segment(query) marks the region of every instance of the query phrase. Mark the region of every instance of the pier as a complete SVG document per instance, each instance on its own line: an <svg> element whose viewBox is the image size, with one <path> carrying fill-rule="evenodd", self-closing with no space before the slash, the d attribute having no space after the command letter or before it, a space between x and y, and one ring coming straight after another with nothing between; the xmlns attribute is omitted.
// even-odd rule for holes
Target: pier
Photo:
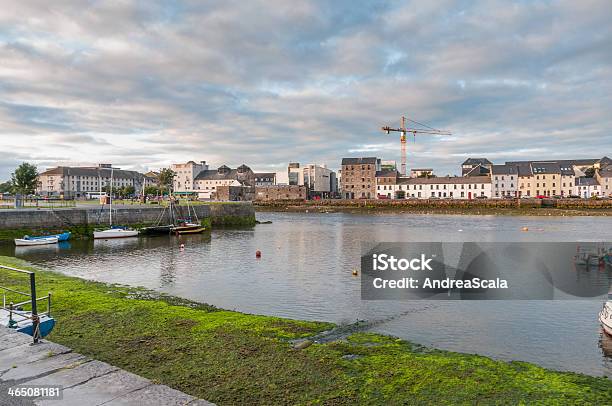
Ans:
<svg viewBox="0 0 612 406"><path fill-rule="evenodd" d="M194 397L105 363L84 356L74 352L70 348L44 340L37 344L32 344L32 337L0 325L0 404L8 406L15 405L52 405L59 404L69 406L92 405L178 405L201 406L214 404ZM9 396L8 389L19 385L34 387L49 386L62 386L62 395L61 400Z"/></svg>
<svg viewBox="0 0 612 406"><path fill-rule="evenodd" d="M95 205L91 207L82 207L53 209L45 208L10 209L0 210L0 239L20 238L26 234L32 234L65 231L69 231L78 236L87 236L96 228L108 226L109 218L109 206L102 207ZM193 205L190 210L202 224L208 227L221 226L250 226L255 225L255 212L251 202L229 202L225 203L199 204ZM131 226L136 228L154 224L158 222L171 222L170 212L162 207L145 205L113 205L113 223L118 225ZM187 207L180 207L178 214L188 215Z"/></svg>

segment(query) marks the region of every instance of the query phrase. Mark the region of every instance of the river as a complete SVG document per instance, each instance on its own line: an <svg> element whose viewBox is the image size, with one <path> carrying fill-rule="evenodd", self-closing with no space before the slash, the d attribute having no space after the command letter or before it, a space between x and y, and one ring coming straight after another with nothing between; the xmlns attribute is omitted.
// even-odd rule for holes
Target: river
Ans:
<svg viewBox="0 0 612 406"><path fill-rule="evenodd" d="M569 370L600 376L612 376L612 340L601 333L596 316L603 303L599 300L562 301L361 301L360 296L360 279L352 275L352 269L359 269L362 242L409 241L612 241L612 217L544 217L466 216L391 214L305 213L257 213L260 221L272 220L272 224L261 224L252 229L219 229L210 234L184 237L154 237L104 241L76 240L57 246L17 247L7 244L0 246L0 254L18 256L44 268L93 280L146 287L232 310L300 319L329 321L349 324L362 319L367 330L391 334L423 345L460 352L476 353L500 359L529 361L552 369ZM254 257L256 249L262 252L261 260Z"/></svg>

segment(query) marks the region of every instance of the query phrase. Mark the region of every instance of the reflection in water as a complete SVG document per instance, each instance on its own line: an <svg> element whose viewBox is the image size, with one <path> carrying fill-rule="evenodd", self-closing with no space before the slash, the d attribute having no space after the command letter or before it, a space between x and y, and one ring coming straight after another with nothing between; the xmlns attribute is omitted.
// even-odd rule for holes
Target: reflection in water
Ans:
<svg viewBox="0 0 612 406"><path fill-rule="evenodd" d="M603 360L605 366L608 370L612 370L612 337L604 332L602 328L601 333L601 337L599 343L601 349L604 356L604 362Z"/></svg>
<svg viewBox="0 0 612 406"><path fill-rule="evenodd" d="M376 215L280 213L259 213L259 220L272 220L273 224L257 226L254 230L213 230L212 235L171 236L96 242L73 240L71 248L18 251L11 244L0 247L1 254L21 257L44 267L89 279L147 287L190 299L245 312L344 323L366 320L369 329L398 336L419 343L449 350L484 354L498 358L530 361L552 368L611 376L612 370L605 355L597 319L601 303L595 300L561 301L406 301L363 301L360 295L360 278L352 276L351 269L359 269L362 246L378 242L433 241L577 241L612 240L612 219L603 217L547 218L530 217L458 216L436 216L392 214ZM588 279L604 284L610 275L610 269L576 267L575 280ZM262 259L255 260L255 250L262 250ZM523 226L534 231L522 232Z"/></svg>

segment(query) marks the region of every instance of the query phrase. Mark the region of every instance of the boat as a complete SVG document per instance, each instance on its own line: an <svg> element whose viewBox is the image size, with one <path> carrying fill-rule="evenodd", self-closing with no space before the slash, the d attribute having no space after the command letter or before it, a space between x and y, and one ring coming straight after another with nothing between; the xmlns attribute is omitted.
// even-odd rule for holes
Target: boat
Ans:
<svg viewBox="0 0 612 406"><path fill-rule="evenodd" d="M206 231L206 227L202 226L199 221L195 208L192 208L187 199L187 216L183 217L182 219L178 219L177 225L173 227L173 232L178 235L189 234L197 234L202 233ZM195 222L192 221L192 213L195 218Z"/></svg>
<svg viewBox="0 0 612 406"><path fill-rule="evenodd" d="M145 235L151 236L156 235L169 235L172 231L174 227L173 225L158 225L154 226L150 226L142 228L139 230L140 234Z"/></svg>
<svg viewBox="0 0 612 406"><path fill-rule="evenodd" d="M602 309L599 313L598 318L604 332L611 336L612 336L612 297L609 293L609 299L604 304Z"/></svg>
<svg viewBox="0 0 612 406"><path fill-rule="evenodd" d="M94 239L102 239L119 238L134 237L138 236L138 230L133 230L122 228L112 228L108 229L99 231L94 231Z"/></svg>
<svg viewBox="0 0 612 406"><path fill-rule="evenodd" d="M34 338L35 344L41 338L47 336L52 330L56 323L55 319L51 316L51 294L41 297L37 297L36 292L35 272L0 265L0 270L25 274L29 276L30 293L17 291L12 287L0 286L0 292L2 292L2 302L0 306L0 326L5 326L16 331L30 335ZM28 299L17 303L10 301L7 293L11 298L22 296ZM42 307L46 307L45 311L40 311ZM29 307L29 310L24 310L24 307Z"/></svg>
<svg viewBox="0 0 612 406"><path fill-rule="evenodd" d="M176 234L180 235L187 234L194 234L203 233L206 229L205 227L199 224L187 222L183 223L180 224L180 225L173 227L172 231Z"/></svg>
<svg viewBox="0 0 612 406"><path fill-rule="evenodd" d="M124 227L113 227L112 222L112 197L111 197L109 205L109 224L110 228L108 229L98 231L94 231L93 236L94 239L106 239L119 238L134 237L138 236L138 230L131 230ZM111 168L110 185L110 195L112 196L113 180L113 168Z"/></svg>
<svg viewBox="0 0 612 406"><path fill-rule="evenodd" d="M50 236L48 237L40 237L33 239L28 239L24 238L20 239L15 239L14 242L16 246L33 246L37 245L58 244L58 236Z"/></svg>
<svg viewBox="0 0 612 406"><path fill-rule="evenodd" d="M69 240L71 236L71 232L64 232L64 233L42 236L29 236L27 235L23 237L23 239L28 240L34 240L43 239L51 237L56 237L58 238L58 242L61 242Z"/></svg>
<svg viewBox="0 0 612 406"><path fill-rule="evenodd" d="M2 325L13 329L19 332L33 336L33 322L30 312L15 310L10 311L4 308L0 308L0 325ZM40 337L42 338L48 335L54 327L56 323L55 319L46 314L39 315L39 327Z"/></svg>

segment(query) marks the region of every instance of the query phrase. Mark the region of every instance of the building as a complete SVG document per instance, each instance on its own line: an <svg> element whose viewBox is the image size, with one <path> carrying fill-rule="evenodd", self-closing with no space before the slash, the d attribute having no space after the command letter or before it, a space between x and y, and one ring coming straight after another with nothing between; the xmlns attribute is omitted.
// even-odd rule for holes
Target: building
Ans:
<svg viewBox="0 0 612 406"><path fill-rule="evenodd" d="M139 194L146 180L145 176L137 171L123 170L119 168L115 168L110 164L100 164L96 167L76 167L60 166L49 169L39 174L36 193L45 196L54 196L68 198L93 198L105 193L103 190L111 186L111 176L112 178L112 188L115 190L125 187L134 187L134 194Z"/></svg>
<svg viewBox="0 0 612 406"><path fill-rule="evenodd" d="M275 185L276 183L276 173L272 172L267 172L263 173L255 173L255 186L268 186Z"/></svg>
<svg viewBox="0 0 612 406"><path fill-rule="evenodd" d="M395 184L376 185L381 187L382 193L388 197L385 198L406 199L412 198L421 199L459 199L492 198L491 180L488 176L456 177L447 177L416 178L410 177L398 177Z"/></svg>
<svg viewBox="0 0 612 406"><path fill-rule="evenodd" d="M176 193L187 193L196 191L195 179L201 172L209 169L205 161L201 161L199 164L193 161L189 161L181 164L172 164L171 169L176 175L173 182L173 191Z"/></svg>
<svg viewBox="0 0 612 406"><path fill-rule="evenodd" d="M540 196L552 197L550 196L559 196L564 197L576 194L576 178L585 177L586 172L593 172L596 176L597 168L606 167L608 158L599 159L554 160L534 161L518 161L506 162L506 165L516 165L519 173L519 184L518 197L529 196L535 197Z"/></svg>
<svg viewBox="0 0 612 406"><path fill-rule="evenodd" d="M404 198L405 196L400 193L396 193L397 191L396 185L398 180L399 174L396 170L381 170L376 172L376 198L381 199L385 199Z"/></svg>
<svg viewBox="0 0 612 406"><path fill-rule="evenodd" d="M307 196L307 187L303 185L273 185L269 186L255 186L255 201L261 201L286 200L306 200Z"/></svg>
<svg viewBox="0 0 612 406"><path fill-rule="evenodd" d="M299 163L292 162L294 163L289 163L287 169L283 171L276 172L276 185L304 185L304 181L303 172L301 168Z"/></svg>
<svg viewBox="0 0 612 406"><path fill-rule="evenodd" d="M236 186L237 185L228 186L220 185L222 186L217 186L214 195L215 200L220 201L251 201L254 199L255 187L242 185Z"/></svg>
<svg viewBox="0 0 612 406"><path fill-rule="evenodd" d="M430 177L434 176L432 168L412 168L414 169L410 169L410 177Z"/></svg>
<svg viewBox="0 0 612 406"><path fill-rule="evenodd" d="M575 180L575 185L574 194L583 198L598 197L603 195L601 186L596 178L586 177L576 177Z"/></svg>
<svg viewBox="0 0 612 406"><path fill-rule="evenodd" d="M601 187L601 192L603 196L612 197L612 163L611 163L604 166L597 170L595 174L595 178L596 178Z"/></svg>
<svg viewBox="0 0 612 406"><path fill-rule="evenodd" d="M488 159L484 158L467 158L462 164L462 176L470 176L489 175L492 164Z"/></svg>
<svg viewBox="0 0 612 406"><path fill-rule="evenodd" d="M492 196L495 198L510 197L518 197L518 167L515 165L491 165Z"/></svg>
<svg viewBox="0 0 612 406"><path fill-rule="evenodd" d="M218 186L241 186L250 187L255 186L255 173L247 166L244 164L235 169L231 169L224 164L215 170L207 169L201 171L195 176L194 185L194 190L200 199L217 199L216 192Z"/></svg>
<svg viewBox="0 0 612 406"><path fill-rule="evenodd" d="M329 169L324 165L308 164L303 168L302 173L303 184L308 188L308 197L311 198L313 197L328 198L336 195L338 191L337 186L337 180L335 172Z"/></svg>
<svg viewBox="0 0 612 406"><path fill-rule="evenodd" d="M154 171L150 171L144 174L144 187L155 186L157 186L159 182L159 172Z"/></svg>
<svg viewBox="0 0 612 406"><path fill-rule="evenodd" d="M380 170L385 171L397 171L397 166L396 161L392 160L381 160L380 166Z"/></svg>
<svg viewBox="0 0 612 406"><path fill-rule="evenodd" d="M343 158L341 167L342 173L342 197L346 199L356 199L375 198L376 194L376 172L380 170L380 159L373 157L363 157L361 158Z"/></svg>

